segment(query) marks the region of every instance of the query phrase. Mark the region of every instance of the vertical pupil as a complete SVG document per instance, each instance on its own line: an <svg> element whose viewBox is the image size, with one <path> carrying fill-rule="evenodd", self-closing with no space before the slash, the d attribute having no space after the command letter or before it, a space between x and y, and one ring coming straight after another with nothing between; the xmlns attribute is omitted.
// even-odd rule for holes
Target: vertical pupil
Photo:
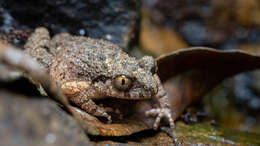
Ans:
<svg viewBox="0 0 260 146"><path fill-rule="evenodd" d="M125 79L122 79L122 80L121 84L124 85L125 83Z"/></svg>

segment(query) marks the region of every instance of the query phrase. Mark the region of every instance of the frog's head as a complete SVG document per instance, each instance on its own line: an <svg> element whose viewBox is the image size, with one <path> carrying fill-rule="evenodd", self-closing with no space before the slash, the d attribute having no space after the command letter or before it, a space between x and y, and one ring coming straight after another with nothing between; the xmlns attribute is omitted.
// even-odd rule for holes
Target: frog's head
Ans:
<svg viewBox="0 0 260 146"><path fill-rule="evenodd" d="M102 86L104 91L102 96L105 97L110 97L124 99L137 100L148 99L155 95L158 91L158 82L154 77L154 76L156 72L156 66L155 62L153 58L149 56L146 56L138 60L127 55L121 55L118 57L113 58L113 63L108 63L110 64L109 69L111 77L111 78L105 81L105 82Z"/></svg>

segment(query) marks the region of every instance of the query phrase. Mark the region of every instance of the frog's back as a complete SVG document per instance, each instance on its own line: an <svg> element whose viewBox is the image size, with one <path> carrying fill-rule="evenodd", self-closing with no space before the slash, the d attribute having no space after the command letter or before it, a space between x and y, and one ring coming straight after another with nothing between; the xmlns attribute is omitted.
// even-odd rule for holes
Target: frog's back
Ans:
<svg viewBox="0 0 260 146"><path fill-rule="evenodd" d="M111 74L111 69L110 65L115 57L119 54L126 54L117 46L109 42L101 40L94 39L78 36L60 35L62 36L56 36L52 41L52 46L56 47L57 52L53 62L50 68L50 73L53 78L57 79L62 84L63 82L77 80L82 80L86 81L87 80L91 81L96 78L101 77L109 77Z"/></svg>

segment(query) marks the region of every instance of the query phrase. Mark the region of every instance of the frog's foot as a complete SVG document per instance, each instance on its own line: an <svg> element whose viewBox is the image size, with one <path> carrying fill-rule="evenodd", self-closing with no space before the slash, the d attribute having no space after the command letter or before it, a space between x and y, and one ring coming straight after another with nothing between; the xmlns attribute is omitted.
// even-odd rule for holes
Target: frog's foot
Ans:
<svg viewBox="0 0 260 146"><path fill-rule="evenodd" d="M172 119L172 115L170 109L168 108L154 108L156 109L152 109L145 112L146 116L153 116L157 115L156 119L154 123L153 128L156 130L158 127L160 122L163 117L167 118L168 121L171 129L172 128L174 127L174 120Z"/></svg>

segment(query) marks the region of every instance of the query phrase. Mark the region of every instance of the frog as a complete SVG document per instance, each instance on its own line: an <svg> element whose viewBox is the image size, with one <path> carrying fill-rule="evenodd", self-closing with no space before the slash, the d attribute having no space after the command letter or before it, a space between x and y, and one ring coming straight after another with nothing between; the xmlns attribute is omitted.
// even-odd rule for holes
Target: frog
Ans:
<svg viewBox="0 0 260 146"><path fill-rule="evenodd" d="M159 105L144 112L147 117L154 117L154 121L153 128L156 129L160 126L161 119L165 118L172 129L174 122L172 117L173 113L169 107L169 98L156 72L157 69L156 62L151 56L145 56L139 59L130 56L118 46L108 41L82 36L77 36L66 33L55 34L52 38L47 28L39 27L30 36L24 46L25 52L38 62L41 66L62 91L64 95L68 98L70 102L74 104L85 112L95 117L102 117L106 119L108 123L112 123L112 119L104 107L100 106L95 103L96 100L108 98L112 98L135 101L152 100L156 102Z"/></svg>

